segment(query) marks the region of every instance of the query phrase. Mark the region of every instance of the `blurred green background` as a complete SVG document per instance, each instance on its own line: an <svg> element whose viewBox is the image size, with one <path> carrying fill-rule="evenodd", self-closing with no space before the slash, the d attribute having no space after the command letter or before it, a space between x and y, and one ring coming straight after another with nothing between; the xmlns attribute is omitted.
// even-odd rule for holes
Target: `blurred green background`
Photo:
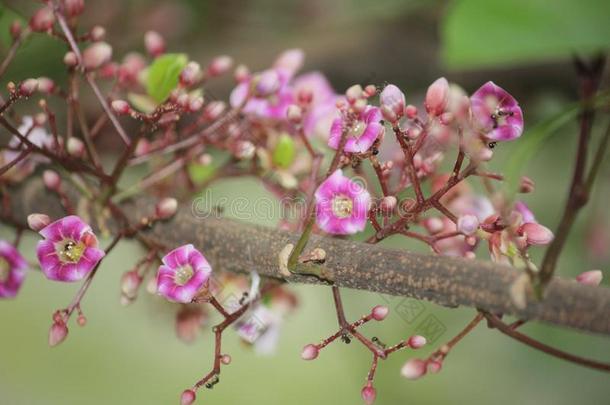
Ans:
<svg viewBox="0 0 610 405"><path fill-rule="evenodd" d="M355 83L395 83L405 90L410 102L420 102L427 85L440 74L472 91L489 79L513 92L524 108L526 128L559 111L576 98L576 79L569 59L573 52L587 53L605 49L610 39L610 2L599 0L429 1L367 0L235 1L154 1L88 0L85 22L105 25L117 56L142 47L142 34L152 28L166 35L170 50L184 51L203 64L213 55L227 53L257 70L266 67L277 53L288 47L302 47L308 55L305 68L325 71L338 92ZM135 404L176 404L179 393L209 369L212 359L212 337L208 330L194 345L185 345L174 336L174 316L177 308L145 293L129 308L119 305L119 278L142 253L135 244L122 243L105 261L82 306L89 320L84 329L72 324L67 342L51 350L46 346L52 311L67 304L79 286L48 282L38 272L31 272L17 300L0 302L0 403L4 405ZM448 356L442 372L412 383L399 376L400 366L414 354L406 350L381 363L376 380L379 404L430 403L513 404L602 404L610 402L609 376L558 360L522 346L482 325ZM228 332L224 350L232 355L234 363L224 368L219 386L199 393L202 404L360 404L359 394L370 364L370 354L358 345L333 344L316 361L305 363L299 359L300 348L333 332L337 328L329 289L295 285L301 307L286 321L277 355L262 358L240 343L234 334ZM434 342L416 354L421 358L458 332L474 313L468 309L446 309L427 303L355 291L344 291L348 316L356 318L380 302L390 306L392 313L385 323L369 325L366 332L390 344L422 330L422 322L433 318L438 326ZM562 209L576 143L577 125L571 122L546 142L524 170L537 182L537 192L524 197L542 223L555 228ZM603 202L609 195L607 170L603 170L591 204L584 210L561 260L559 273L566 278L596 267L605 271L608 263L608 212ZM40 38L32 40L3 78L3 82L44 74L63 80L61 65L62 45ZM610 362L610 340L537 324L523 327L524 331L552 345L593 358ZM212 188L212 201L248 196L251 200L268 194L253 180L222 181ZM0 22L4 28L16 13L26 14L36 6L33 2L7 1ZM489 169L501 172L517 146L509 143L498 146ZM387 241L389 246L421 251L417 242L398 238ZM21 250L33 261L35 238L27 237ZM219 98L227 95L230 83L221 81L214 90ZM601 114L594 132L594 143L608 119ZM11 240L12 232L1 224L0 237ZM115 138L109 136L107 146L111 152ZM272 225L275 220L252 219ZM539 261L542 252L539 248L533 255Z"/></svg>

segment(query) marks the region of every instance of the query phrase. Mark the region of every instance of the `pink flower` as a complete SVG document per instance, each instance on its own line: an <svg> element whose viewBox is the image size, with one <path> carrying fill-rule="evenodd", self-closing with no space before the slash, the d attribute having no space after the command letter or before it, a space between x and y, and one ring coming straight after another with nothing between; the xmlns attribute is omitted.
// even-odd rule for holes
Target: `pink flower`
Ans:
<svg viewBox="0 0 610 405"><path fill-rule="evenodd" d="M355 153L362 153L367 151L377 139L383 130L383 126L380 122L382 118L380 110L376 107L368 106L360 115L358 119L349 129L347 136L347 141L345 145L344 151ZM338 118L332 123L328 144L331 148L336 149L338 148L345 125L347 125L343 118Z"/></svg>
<svg viewBox="0 0 610 405"><path fill-rule="evenodd" d="M340 169L336 171L320 185L315 194L316 202L316 221L318 226L327 233L334 234L352 234L364 230L367 220L367 216L370 203L370 196L367 190L361 185L351 180L343 175Z"/></svg>
<svg viewBox="0 0 610 405"><path fill-rule="evenodd" d="M201 252L195 249L192 244L188 244L175 249L162 258L163 265L159 267L157 278L157 292L173 302L186 303L190 303L202 287L206 284L210 277L212 271L211 267Z"/></svg>
<svg viewBox="0 0 610 405"><path fill-rule="evenodd" d="M0 240L0 298L10 298L15 297L21 287L25 277L27 268L27 262L21 255L18 250L6 241Z"/></svg>
<svg viewBox="0 0 610 405"><path fill-rule="evenodd" d="M71 282L80 280L90 273L106 253L97 248L98 242L90 227L80 217L72 215L55 221L38 232L45 238L37 244L37 255L42 271L48 279L66 282Z"/></svg>
<svg viewBox="0 0 610 405"><path fill-rule="evenodd" d="M520 137L523 130L523 118L521 109L514 97L493 82L489 81L477 90L471 97L472 114L475 121L479 126L485 137L495 141L509 141Z"/></svg>
<svg viewBox="0 0 610 405"><path fill-rule="evenodd" d="M339 96L335 92L325 76L319 72L315 71L300 75L294 79L292 86L294 98L297 102L308 100L307 109L303 119L303 130L307 136L317 135L321 136L325 139L328 137L333 120L338 117L338 111L336 106L336 102Z"/></svg>
<svg viewBox="0 0 610 405"><path fill-rule="evenodd" d="M449 85L447 80L443 77L441 77L431 84L427 90L424 104L428 113L431 115L436 116L441 115L447 107L449 99Z"/></svg>
<svg viewBox="0 0 610 405"><path fill-rule="evenodd" d="M253 78L243 81L236 86L231 93L230 98L230 103L233 108L240 107L243 103L243 111L245 114L252 115L259 118L280 120L285 119L288 107L293 103L293 96L288 84L291 77L288 72L278 69L270 69L253 76Z"/></svg>
<svg viewBox="0 0 610 405"><path fill-rule="evenodd" d="M414 358L407 361L404 365L401 370L401 375L406 378L411 380L415 380L421 377L426 374L427 368L426 361L419 359Z"/></svg>
<svg viewBox="0 0 610 405"><path fill-rule="evenodd" d="M582 273L576 276L576 281L582 284L588 285L597 286L602 282L603 276L601 270L591 270Z"/></svg>

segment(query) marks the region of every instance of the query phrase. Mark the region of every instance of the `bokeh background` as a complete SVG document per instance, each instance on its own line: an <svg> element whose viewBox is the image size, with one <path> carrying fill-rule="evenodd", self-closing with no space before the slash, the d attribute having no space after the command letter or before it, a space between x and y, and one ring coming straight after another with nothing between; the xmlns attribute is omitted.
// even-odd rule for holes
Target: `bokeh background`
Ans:
<svg viewBox="0 0 610 405"><path fill-rule="evenodd" d="M299 47L307 52L306 68L324 71L338 92L355 83L398 84L412 103L420 103L426 86L442 74L471 92L488 79L496 82L516 96L525 111L526 129L563 110L577 98L577 83L570 59L574 53L585 55L605 49L610 42L610 2L603 0L458 0L454 1L382 0L214 1L192 0L88 0L84 23L105 25L116 55L143 48L142 35L151 28L166 36L170 50L185 52L203 65L214 55L227 53L256 70L266 67L284 48ZM67 304L79 286L48 282L35 272L30 274L17 300L0 302L0 404L13 405L131 404L176 404L178 394L209 369L212 359L212 336L208 330L194 345L185 345L174 336L175 307L145 293L126 309L119 304L119 277L141 254L136 244L122 243L105 262L83 304L89 321L84 329L72 325L67 342L51 350L46 346L52 311ZM412 383L399 377L400 366L414 353L406 351L381 363L376 380L379 404L490 404L602 404L610 402L609 375L563 362L530 349L481 326L450 354L441 373ZM229 332L225 345L234 362L222 370L221 383L212 390L203 390L198 397L207 404L360 404L359 393L370 364L369 353L357 345L333 344L313 363L299 360L300 347L336 330L331 293L326 287L294 286L301 306L286 322L276 356L261 358ZM474 314L470 309L446 309L428 303L356 291L344 291L348 316L357 317L383 302L393 310L387 322L370 326L366 331L390 343L422 330L430 318L435 325L432 344L416 355L423 357L457 333ZM563 206L576 143L577 125L571 122L549 136L522 169L537 182L537 192L524 197L542 223L555 228ZM559 273L566 278L592 268L607 270L610 241L608 226L608 170L604 167L591 202L582 213L561 260ZM61 66L62 44L38 37L30 42L4 77L3 82L47 74L60 81L66 79ZM554 346L610 362L610 340L538 324L524 326L524 331ZM212 202L239 197L254 199L268 195L256 181L234 180L215 184L209 197ZM34 1L1 1L0 32L6 32L8 21L37 7ZM499 145L490 169L502 172L517 152L517 143ZM421 245L405 239L390 239L388 246L421 251ZM227 96L231 84L227 79L212 89L219 98ZM33 260L34 238L27 237L22 250ZM594 142L609 119L600 114L594 134ZM0 224L0 238L12 239L11 231ZM273 225L277 218L258 218L249 220ZM111 154L115 137L109 136L105 146ZM538 249L533 256L539 261L542 252Z"/></svg>

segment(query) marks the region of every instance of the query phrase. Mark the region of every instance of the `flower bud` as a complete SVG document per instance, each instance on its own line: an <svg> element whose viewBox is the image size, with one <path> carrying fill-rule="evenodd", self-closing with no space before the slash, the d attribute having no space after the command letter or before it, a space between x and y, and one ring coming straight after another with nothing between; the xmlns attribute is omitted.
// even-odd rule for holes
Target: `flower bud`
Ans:
<svg viewBox="0 0 610 405"><path fill-rule="evenodd" d="M111 104L112 109L118 114L122 115L126 115L130 113L131 109L130 105L126 101L122 100L113 100Z"/></svg>
<svg viewBox="0 0 610 405"><path fill-rule="evenodd" d="M303 349L301 353L301 358L304 360L313 360L317 358L319 354L319 350L318 347L312 344L307 344Z"/></svg>
<svg viewBox="0 0 610 405"><path fill-rule="evenodd" d="M392 84L388 84L380 94L380 103L382 107L386 106L385 107L395 114L397 118L400 118L403 114L405 107L405 96L403 92L396 86Z"/></svg>
<svg viewBox="0 0 610 405"><path fill-rule="evenodd" d="M22 26L20 21L18 20L14 20L11 24L9 30L12 40L16 40L21 36L22 32Z"/></svg>
<svg viewBox="0 0 610 405"><path fill-rule="evenodd" d="M112 47L105 42L95 42L84 50L83 55L83 63L85 68L89 70L93 70L98 68L107 63L111 60L112 56Z"/></svg>
<svg viewBox="0 0 610 405"><path fill-rule="evenodd" d="M375 402L376 396L376 391L374 387L372 386L370 382L368 382L366 386L365 385L361 391L361 396L363 400L366 405L371 405Z"/></svg>
<svg viewBox="0 0 610 405"><path fill-rule="evenodd" d="M415 380L421 377L426 374L426 362L420 359L415 359L415 358L407 361L404 365L401 370L401 375L406 378L410 380Z"/></svg>
<svg viewBox="0 0 610 405"><path fill-rule="evenodd" d="M153 57L157 57L165 52L165 41L161 35L157 32L152 30L146 32L144 36L145 47L148 53Z"/></svg>
<svg viewBox="0 0 610 405"><path fill-rule="evenodd" d="M43 182L48 189L53 190L58 190L60 186L61 182L60 175L59 177L58 173L52 170L45 170L43 173Z"/></svg>
<svg viewBox="0 0 610 405"><path fill-rule="evenodd" d="M229 56L225 55L221 55L214 58L211 62L207 69L208 75L212 77L218 76L226 73L232 67L233 63L233 59Z"/></svg>
<svg viewBox="0 0 610 405"><path fill-rule="evenodd" d="M250 72L247 66L243 64L241 64L236 67L234 74L234 78L236 82L240 83L245 81L249 79L250 77Z"/></svg>
<svg viewBox="0 0 610 405"><path fill-rule="evenodd" d="M67 142L66 148L69 154L76 157L81 157L84 155L85 151L85 146L83 142L79 139L74 137L70 137Z"/></svg>
<svg viewBox="0 0 610 405"><path fill-rule="evenodd" d="M254 91L256 96L261 97L267 97L275 93L279 89L280 85L280 81L278 73L274 70L267 70L262 72L255 81L255 86Z"/></svg>
<svg viewBox="0 0 610 405"><path fill-rule="evenodd" d="M136 270L132 270L124 273L121 279L121 293L130 299L134 299L137 295L138 290L141 283L142 279Z"/></svg>
<svg viewBox="0 0 610 405"><path fill-rule="evenodd" d="M385 319L389 313L389 308L385 306L379 305L378 305L374 307L373 308L371 312L372 317L377 321L381 321Z"/></svg>
<svg viewBox="0 0 610 405"><path fill-rule="evenodd" d="M352 104L357 100L361 98L362 98L363 90L361 86L359 85L353 85L346 90L346 96L349 103Z"/></svg>
<svg viewBox="0 0 610 405"><path fill-rule="evenodd" d="M588 285L597 286L601 283L603 276L602 272L599 270L590 270L580 274L576 277L576 281L582 284Z"/></svg>
<svg viewBox="0 0 610 405"><path fill-rule="evenodd" d="M53 92L55 88L55 84L54 81L46 77L40 77L37 79L38 83L38 91L45 94L49 94Z"/></svg>
<svg viewBox="0 0 610 405"><path fill-rule="evenodd" d="M35 32L45 32L52 28L55 21L55 17L53 11L51 7L42 7L35 12L32 16L29 22L30 28Z"/></svg>
<svg viewBox="0 0 610 405"><path fill-rule="evenodd" d="M213 101L208 104L204 110L204 115L207 120L214 121L219 118L226 109L226 103L219 101Z"/></svg>
<svg viewBox="0 0 610 405"><path fill-rule="evenodd" d="M405 116L410 119L412 119L416 118L418 114L418 108L412 105L407 105L405 108Z"/></svg>
<svg viewBox="0 0 610 405"><path fill-rule="evenodd" d="M288 107L287 112L287 117L289 121L296 124L300 123L303 117L302 109L297 105L292 104Z"/></svg>
<svg viewBox="0 0 610 405"><path fill-rule="evenodd" d="M280 54L276 60L273 65L274 68L279 68L285 70L291 74L295 73L302 67L304 60L304 54L303 50L299 49L289 49Z"/></svg>
<svg viewBox="0 0 610 405"><path fill-rule="evenodd" d="M252 142L248 141L240 141L242 142L238 142L237 147L236 156L241 159L249 159L253 157L256 151L256 148Z"/></svg>
<svg viewBox="0 0 610 405"><path fill-rule="evenodd" d="M19 91L20 95L24 97L28 97L32 95L38 88L38 80L32 78L28 79L27 79L20 83L19 87Z"/></svg>
<svg viewBox="0 0 610 405"><path fill-rule="evenodd" d="M229 365L231 363L232 359L230 355L226 354L225 354L221 356L221 363L225 365Z"/></svg>
<svg viewBox="0 0 610 405"><path fill-rule="evenodd" d="M37 232L47 226L51 222L49 216L39 213L35 213L28 215L27 220L28 225L30 229Z"/></svg>
<svg viewBox="0 0 610 405"><path fill-rule="evenodd" d="M442 367L442 362L437 360L431 360L433 361L429 361L427 365L427 372L429 372L435 374L441 371Z"/></svg>
<svg viewBox="0 0 610 405"><path fill-rule="evenodd" d="M380 108L383 118L387 121L391 123L394 123L398 121L398 117L395 112L391 110L388 106L384 105L383 104Z"/></svg>
<svg viewBox="0 0 610 405"><path fill-rule="evenodd" d="M457 228L458 232L468 236L475 234L479 226L479 220L475 215L467 214L466 215L462 215L458 218L457 223Z"/></svg>
<svg viewBox="0 0 610 405"><path fill-rule="evenodd" d="M63 342L66 338L68 334L68 329L66 325L62 320L58 322L54 322L49 331L49 335L48 340L49 346L53 347L58 345Z"/></svg>
<svg viewBox="0 0 610 405"><path fill-rule="evenodd" d="M201 109L204 103L204 99L200 96L195 96L197 97L189 97L188 104L188 111L193 112L195 112Z"/></svg>
<svg viewBox="0 0 610 405"><path fill-rule="evenodd" d="M530 223L526 223L520 226L518 230L518 235L525 235L528 245L545 245L549 243L553 240L554 236L551 230L542 225L537 223L532 222Z"/></svg>
<svg viewBox="0 0 610 405"><path fill-rule="evenodd" d="M77 318L77 324L82 327L86 326L87 320L87 318L82 314L80 314Z"/></svg>
<svg viewBox="0 0 610 405"><path fill-rule="evenodd" d="M381 200L380 207L384 212L391 213L395 208L397 204L397 200L395 196L386 196Z"/></svg>
<svg viewBox="0 0 610 405"><path fill-rule="evenodd" d="M186 87L194 85L199 78L201 74L201 68L199 64L195 62L189 62L184 68L180 74L180 83Z"/></svg>
<svg viewBox="0 0 610 405"><path fill-rule="evenodd" d="M74 67L78 64L78 60L76 55L74 52L70 51L64 55L63 62L69 67Z"/></svg>
<svg viewBox="0 0 610 405"><path fill-rule="evenodd" d="M192 390L188 389L183 392L181 396L181 405L189 405L193 404L196 398L196 393Z"/></svg>
<svg viewBox="0 0 610 405"><path fill-rule="evenodd" d="M106 35L106 29L100 25L96 25L90 30L90 34L91 40L96 42L104 40L104 39Z"/></svg>
<svg viewBox="0 0 610 405"><path fill-rule="evenodd" d="M84 9L84 0L62 0L63 9L67 16L72 17L78 16L79 15L83 13Z"/></svg>
<svg viewBox="0 0 610 405"><path fill-rule="evenodd" d="M448 101L449 89L449 85L446 79L443 77L438 79L430 85L427 91L425 101L425 106L427 111L429 115L437 116L443 113L447 105Z"/></svg>
<svg viewBox="0 0 610 405"><path fill-rule="evenodd" d="M177 210L178 204L177 200L174 198L164 198L158 202L156 206L156 214L159 219L167 219L171 217L175 214Z"/></svg>
<svg viewBox="0 0 610 405"><path fill-rule="evenodd" d="M371 84L368 85L364 87L364 94L365 94L367 98L375 96L377 93L377 88L375 85Z"/></svg>
<svg viewBox="0 0 610 405"><path fill-rule="evenodd" d="M412 348L413 349L418 349L424 346L427 342L426 338L424 336L418 335L413 335L415 336L411 336L408 340L408 346Z"/></svg>

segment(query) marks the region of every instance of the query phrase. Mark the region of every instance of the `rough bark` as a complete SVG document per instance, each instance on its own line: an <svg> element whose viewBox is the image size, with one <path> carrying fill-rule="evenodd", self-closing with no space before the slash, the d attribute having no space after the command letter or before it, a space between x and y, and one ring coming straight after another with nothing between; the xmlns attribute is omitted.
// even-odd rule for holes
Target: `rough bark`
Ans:
<svg viewBox="0 0 610 405"><path fill-rule="evenodd" d="M508 291L521 272L516 269L487 261L462 259L420 254L378 246L313 235L305 251L318 247L326 251L326 260L323 265L299 264L299 271L306 272L314 266L321 266L337 286L428 300L444 306L455 307L460 305L483 309L488 312L514 315L524 319L535 320L601 334L610 335L610 289L581 285L573 281L553 278L542 301L529 299L526 308L516 308ZM291 282L318 284L326 282L313 276L295 275L285 277L279 268L278 254L289 243L294 244L298 238L297 234L212 216L204 217L195 214L192 205L180 205L177 215L170 220L158 223L145 233L151 239L171 247L191 242L204 253L214 268L235 272L248 272L255 269L261 275ZM27 215L33 212L42 212L56 218L65 215L56 197L45 190L40 181L32 181L10 191L11 215L24 225ZM133 222L152 211L153 203L150 198L143 197L126 204L125 211ZM111 218L108 226L113 226Z"/></svg>

